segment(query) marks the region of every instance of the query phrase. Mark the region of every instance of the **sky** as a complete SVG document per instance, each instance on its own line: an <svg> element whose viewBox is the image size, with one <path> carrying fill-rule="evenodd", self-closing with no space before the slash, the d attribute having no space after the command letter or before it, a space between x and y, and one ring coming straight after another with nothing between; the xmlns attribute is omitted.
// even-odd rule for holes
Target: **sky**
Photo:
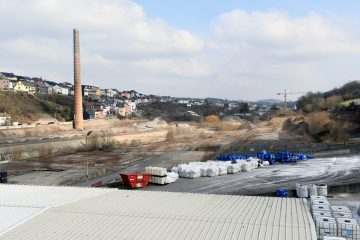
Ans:
<svg viewBox="0 0 360 240"><path fill-rule="evenodd" d="M72 29L77 27L80 31L82 75L83 83L104 88L116 88L120 90L136 90L142 93L181 97L214 97L238 100L254 100L274 98L281 98L275 93L284 91L300 93L289 96L294 100L302 93L310 91L325 91L340 86L349 81L360 79L360 18L358 12L360 1L320 0L315 1L269 0L220 1L190 0L73 0L0 0L0 20L2 24L0 38L0 70L33 77L40 77L59 82L73 82Z"/></svg>

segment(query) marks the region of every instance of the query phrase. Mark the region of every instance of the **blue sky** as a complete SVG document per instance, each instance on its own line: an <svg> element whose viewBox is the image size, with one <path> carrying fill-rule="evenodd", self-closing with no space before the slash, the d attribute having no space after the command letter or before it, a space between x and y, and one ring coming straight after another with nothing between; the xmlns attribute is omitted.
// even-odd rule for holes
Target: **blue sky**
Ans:
<svg viewBox="0 0 360 240"><path fill-rule="evenodd" d="M120 90L134 89L142 93L188 97L215 97L239 100L252 100L274 98L281 98L275 94L286 89L291 92L324 91L340 86L349 81L360 79L360 18L358 12L360 8L360 1L302 0L293 1L289 0L236 1L230 0L215 1L193 0L37 0L30 1L15 0L0 0L0 22L4 23L1 30L0 41L0 71L13 72L20 75L37 76L58 82L73 81L72 48L72 29L76 27L80 29L82 69L83 83L105 88L116 88ZM289 98L296 99L296 95Z"/></svg>

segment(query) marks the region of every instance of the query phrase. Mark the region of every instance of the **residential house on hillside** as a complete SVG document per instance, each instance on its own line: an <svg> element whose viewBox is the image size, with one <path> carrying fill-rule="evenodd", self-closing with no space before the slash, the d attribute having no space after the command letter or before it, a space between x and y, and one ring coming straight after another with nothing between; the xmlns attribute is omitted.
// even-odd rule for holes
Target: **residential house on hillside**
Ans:
<svg viewBox="0 0 360 240"><path fill-rule="evenodd" d="M6 91L10 89L10 80L4 79L0 79L0 91Z"/></svg>
<svg viewBox="0 0 360 240"><path fill-rule="evenodd" d="M73 89L74 87L75 86L71 83L67 82L64 82L60 84L69 88L69 89Z"/></svg>
<svg viewBox="0 0 360 240"><path fill-rule="evenodd" d="M116 107L116 111L115 111L117 115L119 115L123 117L126 117L131 116L132 112L132 108L130 104L126 103L118 103Z"/></svg>
<svg viewBox="0 0 360 240"><path fill-rule="evenodd" d="M124 92L121 92L121 96L125 98L130 99L131 97L131 96L130 92L126 91L122 91Z"/></svg>
<svg viewBox="0 0 360 240"><path fill-rule="evenodd" d="M181 98L177 99L177 103L182 104L187 104L191 101L188 99L179 99Z"/></svg>
<svg viewBox="0 0 360 240"><path fill-rule="evenodd" d="M34 84L35 84L37 88L37 92L41 94L53 94L53 88L49 85L47 83L41 82L34 82Z"/></svg>
<svg viewBox="0 0 360 240"><path fill-rule="evenodd" d="M116 91L112 89L105 89L105 96L111 98L115 97L117 95L117 91Z"/></svg>
<svg viewBox="0 0 360 240"><path fill-rule="evenodd" d="M4 79L17 81L17 76L14 74L13 73L1 72L0 75L0 79Z"/></svg>
<svg viewBox="0 0 360 240"><path fill-rule="evenodd" d="M63 85L59 84L58 84L54 86L52 86L53 90L53 93L65 95L69 95L69 88Z"/></svg>
<svg viewBox="0 0 360 240"><path fill-rule="evenodd" d="M86 85L82 85L82 92L83 96L86 96L90 98L100 98L101 92L100 88L96 87L97 86Z"/></svg>
<svg viewBox="0 0 360 240"><path fill-rule="evenodd" d="M107 112L104 105L104 104L97 102L84 102L84 107L85 105L84 112L84 119L101 119L107 116Z"/></svg>
<svg viewBox="0 0 360 240"><path fill-rule="evenodd" d="M31 78L27 76L15 76L17 77L17 81L25 81L32 82L33 81L32 78Z"/></svg>
<svg viewBox="0 0 360 240"><path fill-rule="evenodd" d="M33 94L37 92L36 84L32 82L22 81L18 81L14 87L14 91L17 91L26 92L30 94Z"/></svg>

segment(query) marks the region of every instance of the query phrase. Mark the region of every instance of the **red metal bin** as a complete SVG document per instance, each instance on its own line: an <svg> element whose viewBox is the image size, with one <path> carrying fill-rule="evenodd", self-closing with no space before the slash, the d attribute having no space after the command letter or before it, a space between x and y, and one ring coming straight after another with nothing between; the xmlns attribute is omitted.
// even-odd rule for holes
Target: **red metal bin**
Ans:
<svg viewBox="0 0 360 240"><path fill-rule="evenodd" d="M142 188L146 187L151 178L151 176L150 174L142 173L124 173L120 175L124 183L127 187L136 188Z"/></svg>

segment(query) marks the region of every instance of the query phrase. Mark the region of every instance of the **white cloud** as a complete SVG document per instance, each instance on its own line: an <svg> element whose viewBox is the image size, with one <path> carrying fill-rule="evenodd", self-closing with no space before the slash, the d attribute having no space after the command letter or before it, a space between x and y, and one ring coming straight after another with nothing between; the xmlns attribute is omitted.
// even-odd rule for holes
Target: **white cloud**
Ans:
<svg viewBox="0 0 360 240"><path fill-rule="evenodd" d="M310 13L306 16L293 18L280 11L248 12L239 9L224 13L211 22L209 37L201 38L183 29L176 29L160 19L150 19L140 6L129 0L44 0L26 1L14 0L10 1L0 0L0 20L3 24L0 39L0 71L14 71L23 74L47 77L57 81L72 81L72 28L76 27L80 29L83 78L85 83L122 89L135 89L148 93L179 96L212 96L236 99L254 99L276 97L275 93L285 88L296 91L321 90L340 85L346 80L354 79L360 74L356 64L359 60L360 46L357 29L332 22L332 20L317 13Z"/></svg>

